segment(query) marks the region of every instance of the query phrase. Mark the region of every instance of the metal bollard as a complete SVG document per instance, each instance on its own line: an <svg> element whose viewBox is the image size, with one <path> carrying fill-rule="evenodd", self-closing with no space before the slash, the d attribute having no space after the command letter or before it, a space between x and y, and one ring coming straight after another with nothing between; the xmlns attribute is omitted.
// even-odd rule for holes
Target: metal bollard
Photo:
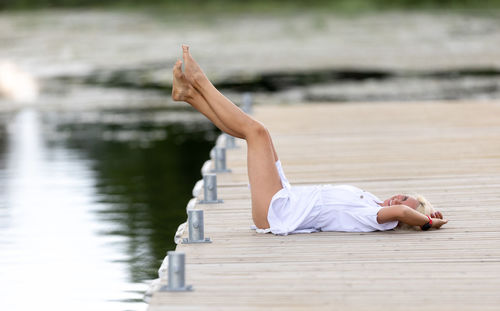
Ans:
<svg viewBox="0 0 500 311"><path fill-rule="evenodd" d="M245 93L243 94L242 105L242 109L245 113L250 114L254 113L253 112L252 102L252 98L251 93Z"/></svg>
<svg viewBox="0 0 500 311"><path fill-rule="evenodd" d="M218 136L216 140L215 146L225 147L223 146L225 143L225 139L226 133L223 132L223 133Z"/></svg>
<svg viewBox="0 0 500 311"><path fill-rule="evenodd" d="M204 223L203 210L188 210L188 222L189 238L184 238L182 242L183 244L198 243L210 243L212 242L210 238L204 238Z"/></svg>
<svg viewBox="0 0 500 311"><path fill-rule="evenodd" d="M236 143L235 137L232 136L228 134L225 134L225 148L228 149L234 149L239 147L237 146Z"/></svg>
<svg viewBox="0 0 500 311"><path fill-rule="evenodd" d="M226 167L226 148L216 147L213 149L214 153L215 167L211 172L219 173L230 172L232 171L228 169Z"/></svg>
<svg viewBox="0 0 500 311"><path fill-rule="evenodd" d="M185 254L181 252L169 251L168 254L168 285L160 287L160 291L173 291L177 292L184 291L192 291L192 285L185 285Z"/></svg>
<svg viewBox="0 0 500 311"><path fill-rule="evenodd" d="M206 174L203 176L203 180L204 198L198 203L202 204L206 204L223 203L223 200L217 199L217 178L216 174Z"/></svg>

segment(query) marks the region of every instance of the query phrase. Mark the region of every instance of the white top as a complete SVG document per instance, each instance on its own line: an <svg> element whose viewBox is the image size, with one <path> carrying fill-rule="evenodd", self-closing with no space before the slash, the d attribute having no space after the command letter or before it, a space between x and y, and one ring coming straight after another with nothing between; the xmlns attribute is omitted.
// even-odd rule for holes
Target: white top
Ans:
<svg viewBox="0 0 500 311"><path fill-rule="evenodd" d="M382 201L372 194L355 187L347 185L333 185L291 186L285 176L279 160L276 164L283 186L272 198L268 214L268 220L271 232L280 235L286 235L292 233L305 233L325 231L367 232L381 230L390 230L396 227L399 222L395 221L382 224L377 223L377 213L383 207L379 205Z"/></svg>

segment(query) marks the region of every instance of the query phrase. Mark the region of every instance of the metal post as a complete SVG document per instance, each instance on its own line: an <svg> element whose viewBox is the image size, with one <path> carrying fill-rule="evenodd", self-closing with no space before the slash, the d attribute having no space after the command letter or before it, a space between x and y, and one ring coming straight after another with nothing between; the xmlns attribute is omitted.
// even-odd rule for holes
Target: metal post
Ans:
<svg viewBox="0 0 500 311"><path fill-rule="evenodd" d="M185 285L185 254L181 252L169 251L168 254L168 285L160 287L160 291L191 291L193 286L189 285Z"/></svg>
<svg viewBox="0 0 500 311"><path fill-rule="evenodd" d="M228 149L233 149L237 148L235 140L235 137L232 136L228 134L225 134L225 148Z"/></svg>
<svg viewBox="0 0 500 311"><path fill-rule="evenodd" d="M197 243L211 243L210 238L204 238L204 223L203 210L188 210L188 222L189 238L184 238L183 241L184 244Z"/></svg>
<svg viewBox="0 0 500 311"><path fill-rule="evenodd" d="M212 150L214 151L215 169L212 170L212 172L221 173L227 172L231 172L231 170L227 169L226 166L226 148L216 147Z"/></svg>
<svg viewBox="0 0 500 311"><path fill-rule="evenodd" d="M224 143L225 143L225 139L226 133L223 132L223 133L218 136L216 140L215 146L219 146L223 147Z"/></svg>
<svg viewBox="0 0 500 311"><path fill-rule="evenodd" d="M206 204L223 203L223 200L221 200L217 199L217 178L216 174L205 174L203 177L204 199L199 202L201 204Z"/></svg>
<svg viewBox="0 0 500 311"><path fill-rule="evenodd" d="M253 110L252 103L252 98L251 93L245 93L243 94L242 105L242 109L245 113L250 114L252 114Z"/></svg>

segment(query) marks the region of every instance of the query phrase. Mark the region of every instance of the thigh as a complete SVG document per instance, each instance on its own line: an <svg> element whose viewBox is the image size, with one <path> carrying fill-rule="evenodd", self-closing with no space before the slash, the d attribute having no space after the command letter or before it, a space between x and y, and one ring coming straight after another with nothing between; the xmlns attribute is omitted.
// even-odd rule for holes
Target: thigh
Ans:
<svg viewBox="0 0 500 311"><path fill-rule="evenodd" d="M281 180L275 164L275 157L270 137L265 135L253 137L247 137L248 153L247 158L248 174L251 188L252 210L253 221L257 227L262 229L269 228L269 224L267 220L267 216L271 200L275 193L282 189Z"/></svg>

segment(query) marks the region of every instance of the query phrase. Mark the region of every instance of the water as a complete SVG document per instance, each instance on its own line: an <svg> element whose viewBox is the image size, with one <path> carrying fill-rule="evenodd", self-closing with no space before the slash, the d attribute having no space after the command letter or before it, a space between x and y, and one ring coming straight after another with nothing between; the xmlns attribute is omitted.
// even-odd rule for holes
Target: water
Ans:
<svg viewBox="0 0 500 311"><path fill-rule="evenodd" d="M148 281L157 277L157 270L167 250L174 249L173 237L177 226L186 219L185 209L194 182L200 178L200 169L217 134L213 126L189 112L163 109L139 109L74 112L41 111L33 109L25 109L19 112L0 115L0 276L0 310L144 310L147 306L142 300Z"/></svg>

